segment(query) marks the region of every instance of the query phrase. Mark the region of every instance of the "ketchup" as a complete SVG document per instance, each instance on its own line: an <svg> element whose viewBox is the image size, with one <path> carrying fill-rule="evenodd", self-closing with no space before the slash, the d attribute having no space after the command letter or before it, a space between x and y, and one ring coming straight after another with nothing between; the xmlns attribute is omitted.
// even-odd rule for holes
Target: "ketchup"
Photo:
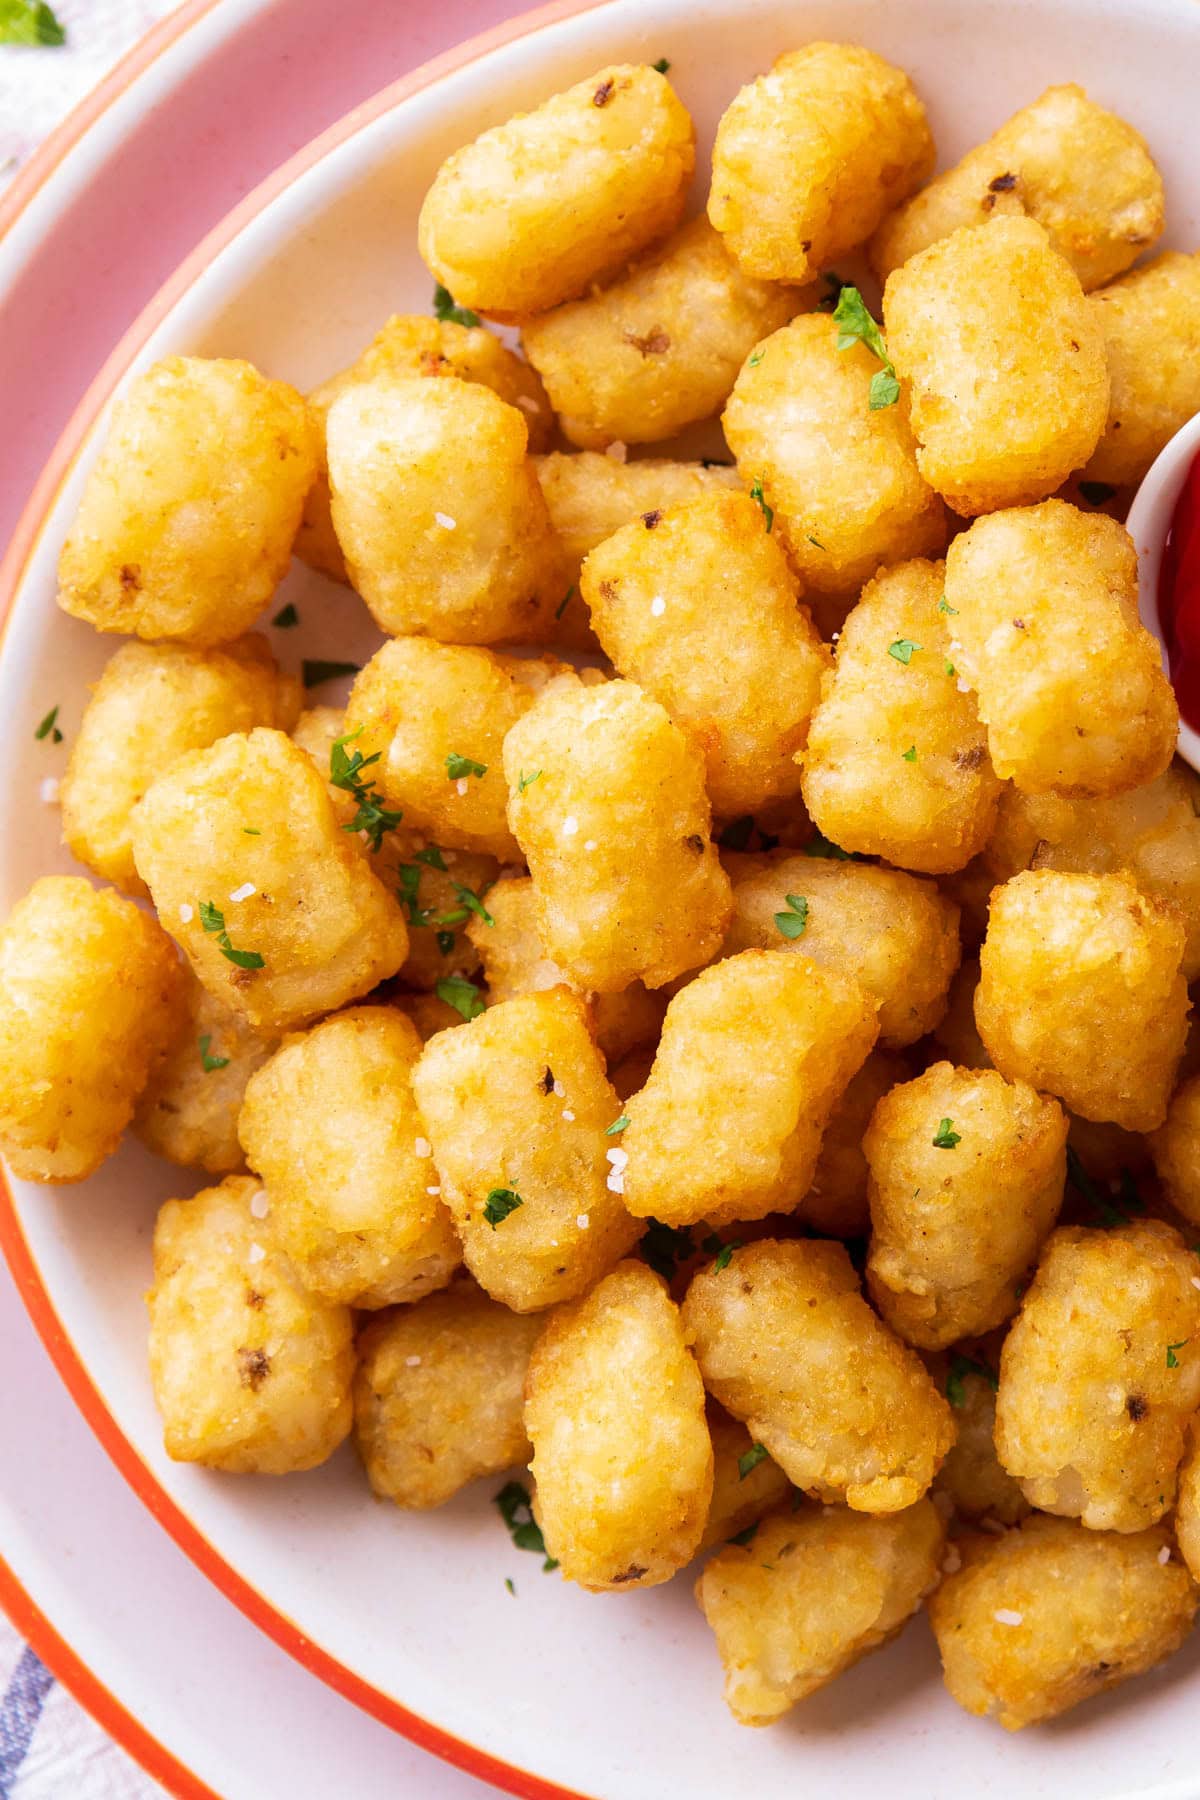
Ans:
<svg viewBox="0 0 1200 1800"><path fill-rule="evenodd" d="M1200 453L1189 468L1174 509L1160 567L1158 603L1160 619L1167 647L1170 672L1181 714L1192 728L1200 731Z"/></svg>

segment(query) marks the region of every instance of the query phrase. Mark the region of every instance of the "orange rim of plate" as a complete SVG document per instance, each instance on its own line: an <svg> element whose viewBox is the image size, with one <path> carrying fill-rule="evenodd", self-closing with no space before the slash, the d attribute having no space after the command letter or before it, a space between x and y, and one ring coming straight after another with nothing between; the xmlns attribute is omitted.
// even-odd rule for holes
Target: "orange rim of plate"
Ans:
<svg viewBox="0 0 1200 1800"><path fill-rule="evenodd" d="M341 1695L421 1747L478 1778L529 1800L588 1800L588 1796L505 1762L410 1711L322 1649L231 1567L163 1488L118 1425L86 1369L52 1303L21 1227L6 1174L0 1169L0 1244L37 1333L85 1420L138 1497L198 1568L258 1627L305 1668ZM102 409L145 341L223 247L304 172L395 105L464 66L546 26L591 10L604 0L552 0L449 49L402 77L318 135L262 182L202 239L124 334L79 402L32 490L0 565L0 643L11 615L13 602L59 491ZM78 1658L0 1560L0 1604L44 1661L118 1743L178 1800L218 1800L217 1796L148 1733ZM193 24L210 12L218 0L189 0L121 61L33 157L0 204L0 232L7 228L97 118Z"/></svg>

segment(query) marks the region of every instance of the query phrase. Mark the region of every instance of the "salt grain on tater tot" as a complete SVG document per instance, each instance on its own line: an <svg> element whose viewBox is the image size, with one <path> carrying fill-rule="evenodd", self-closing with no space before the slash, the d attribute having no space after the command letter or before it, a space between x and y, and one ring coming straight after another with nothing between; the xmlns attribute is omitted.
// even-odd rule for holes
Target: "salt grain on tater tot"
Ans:
<svg viewBox="0 0 1200 1800"><path fill-rule="evenodd" d="M1089 481L1117 486L1139 483L1168 440L1200 409L1200 254L1169 252L1090 297L1089 303L1104 336L1111 389L1107 421L1102 436L1083 473Z"/></svg>
<svg viewBox="0 0 1200 1800"><path fill-rule="evenodd" d="M91 474L59 561L59 605L100 630L209 646L237 638L250 627L285 574L306 494L317 472L316 434L301 396L284 382L268 380L246 361L170 357L137 378L115 408L108 436Z"/></svg>
<svg viewBox="0 0 1200 1800"><path fill-rule="evenodd" d="M755 1523L769 1510L785 1501L794 1492L786 1475L768 1456L756 1454L754 1443L745 1425L731 1416L715 1400L709 1399L705 1408L714 1457L713 1492L699 1550L719 1548L744 1533L753 1538Z"/></svg>
<svg viewBox="0 0 1200 1800"><path fill-rule="evenodd" d="M641 1232L619 1198L621 1189L606 1154L614 1140L605 1136L621 1107L605 1076L603 1058L589 1034L584 1001L558 989L495 1004L469 1023L441 1033L427 1043L412 1079L443 1193L462 1242L465 1264L486 1292L519 1312L537 1311L582 1293L629 1251Z"/></svg>
<svg viewBox="0 0 1200 1800"><path fill-rule="evenodd" d="M654 989L709 961L720 946L731 912L730 887L709 836L711 820L701 754L658 703L631 682L618 680L596 687L554 685L511 727L504 742L504 768L509 787L508 819L533 876L540 934L547 952L579 987L591 992L619 992L637 978Z"/></svg>
<svg viewBox="0 0 1200 1800"><path fill-rule="evenodd" d="M943 598L943 565L916 560L885 570L868 584L841 629L833 672L825 676L805 748L796 757L803 767L805 805L821 832L849 851L881 856L903 868L939 875L959 870L983 847L993 827L1000 785L988 759L986 739L972 696L960 690L950 650L953 627Z"/></svg>
<svg viewBox="0 0 1200 1800"><path fill-rule="evenodd" d="M583 1299L553 1314L533 1349L527 1380L525 1422L533 1446L534 1510L550 1556L558 1561L565 1577L594 1592L653 1586L668 1580L695 1555L703 1535L713 1488L713 1451L706 1422L703 1386L676 1307L661 1280L641 1263L624 1261Z"/></svg>
<svg viewBox="0 0 1200 1800"><path fill-rule="evenodd" d="M795 952L826 970L854 978L878 1005L880 1041L885 1047L903 1048L934 1028L944 1011L949 984L960 957L957 907L927 879L870 864L773 853L765 868L734 884L734 915L724 946L726 955L753 948Z"/></svg>
<svg viewBox="0 0 1200 1800"><path fill-rule="evenodd" d="M523 1392L531 1351L545 1321L537 1315L521 1316L496 1303L469 1281L461 1280L439 1294L374 1319L360 1335L357 1346L359 1362L354 1384L355 1440L373 1492L403 1508L425 1509L440 1506L470 1481L527 1462L530 1450L523 1417Z"/></svg>
<svg viewBox="0 0 1200 1800"><path fill-rule="evenodd" d="M970 1071L939 1061L914 1080L895 1087L877 1104L862 1145L868 1162L872 1234L867 1271L868 1290L886 1322L905 1340L923 1349L943 1348L1001 1325L1017 1309L1019 1290L1062 1205L1066 1168L1067 1120L1060 1105L1022 1082L1009 1083L996 1071Z"/></svg>
<svg viewBox="0 0 1200 1800"><path fill-rule="evenodd" d="M1179 1550L1194 1580L1200 1581L1200 1440L1194 1422L1189 1431L1188 1446L1179 1474L1174 1528Z"/></svg>
<svg viewBox="0 0 1200 1800"><path fill-rule="evenodd" d="M187 971L186 1008L174 1041L142 1092L133 1120L133 1130L147 1147L175 1164L219 1175L242 1171L246 1164L238 1138L238 1120L248 1080L276 1049L277 1038L256 1031L241 1015L213 996Z"/></svg>
<svg viewBox="0 0 1200 1800"><path fill-rule="evenodd" d="M323 783L308 754L280 732L259 728L248 735L232 733L208 749L186 754L150 787L134 816L134 858L159 914L206 987L261 1030L283 1031L360 996L401 967L407 951L407 933L399 904L381 885L339 824Z"/></svg>
<svg viewBox="0 0 1200 1800"><path fill-rule="evenodd" d="M798 792L801 780L794 753L802 748L830 657L800 599L800 589L779 543L765 530L763 512L749 495L716 491L681 506L647 512L592 551L583 565L581 585L598 639L617 670L649 692L705 749L708 793L717 816L737 816Z"/></svg>
<svg viewBox="0 0 1200 1800"><path fill-rule="evenodd" d="M1037 1509L1080 1519L1089 1528L1130 1532L1154 1523L1172 1508L1187 1426L1200 1401L1200 1293L1195 1285L1197 1259L1177 1231L1160 1220L1146 1219L1112 1231L1062 1226L1047 1240L1038 1269L1002 1351L996 1422L996 1445L1002 1463Z"/></svg>
<svg viewBox="0 0 1200 1800"><path fill-rule="evenodd" d="M248 1084L238 1130L248 1163L265 1183L277 1236L310 1291L359 1309L417 1300L449 1283L462 1258L448 1214L437 1193L439 1180L412 1091L412 1070L421 1052L421 1038L410 1021L390 1006L359 1006L325 1019L306 1032L290 1036Z"/></svg>
<svg viewBox="0 0 1200 1800"><path fill-rule="evenodd" d="M976 1023L985 1046L1000 1073L1055 1095L1085 1119L1113 1122L1131 1131L1151 1131L1162 1125L1187 1033L1189 998L1180 966L1184 943L1184 928L1172 913L1140 894L1126 877L1035 871L1021 874L993 891L987 937L981 951L981 978L975 1001Z"/></svg>
<svg viewBox="0 0 1200 1800"><path fill-rule="evenodd" d="M820 1234L846 1239L867 1236L870 1219L867 1192L868 1168L862 1140L875 1105L892 1087L908 1078L911 1072L904 1059L888 1050L874 1049L831 1109L810 1186L795 1212L806 1226Z"/></svg>
<svg viewBox="0 0 1200 1800"><path fill-rule="evenodd" d="M524 324L522 346L544 383L567 440L584 448L602 450L613 442L656 443L720 411L744 361L759 340L786 323L805 303L798 290L754 280L743 271L705 218L696 218L611 286Z"/></svg>
<svg viewBox="0 0 1200 1800"><path fill-rule="evenodd" d="M874 1004L855 980L820 969L803 957L749 949L701 972L670 1000L649 1082L625 1105L629 1124L611 1158L620 1158L626 1206L637 1216L676 1225L705 1221L715 1226L789 1210L810 1187L828 1114L872 1048L877 1032Z"/></svg>
<svg viewBox="0 0 1200 1800"><path fill-rule="evenodd" d="M1190 1223L1200 1224L1200 1075L1193 1075L1181 1083L1172 1096L1164 1123L1147 1139L1155 1169L1171 1204Z"/></svg>
<svg viewBox="0 0 1200 1800"><path fill-rule="evenodd" d="M1001 1524L1015 1524L1032 1510L1018 1482L1000 1464L994 1436L997 1373L1002 1334L996 1332L981 1342L966 1340L949 1352L934 1352L924 1358L934 1380L950 1401L956 1433L955 1441L936 1475L932 1492L940 1506L948 1499L958 1517L968 1520L984 1519ZM947 1567L956 1566L951 1555Z"/></svg>
<svg viewBox="0 0 1200 1800"><path fill-rule="evenodd" d="M946 602L953 607L954 659L964 681L974 688L995 771L1029 793L1056 790L1103 797L1143 785L1165 772L1174 752L1179 717L1175 696L1162 668L1159 645L1139 620L1136 554L1126 528L1105 515L1084 513L1057 499L1034 507L1014 508L979 520L954 540L946 556Z"/></svg>
<svg viewBox="0 0 1200 1800"><path fill-rule="evenodd" d="M461 304L507 320L547 310L582 293L678 225L695 162L693 122L664 75L647 65L618 64L605 67L526 113L493 127L449 157L442 165L421 207L418 244L424 262Z"/></svg>
<svg viewBox="0 0 1200 1800"><path fill-rule="evenodd" d="M890 406L870 409L869 385L880 364L861 342L838 351L839 326L822 312L799 317L764 341L738 377L723 415L724 429L745 485L759 490L806 589L816 594L850 598L884 565L914 557L941 554L948 527L944 505L919 472L906 395Z"/></svg>
<svg viewBox="0 0 1200 1800"><path fill-rule="evenodd" d="M1090 99L1082 88L1073 83L1048 88L1035 102L1016 113L989 139L936 178L883 222L870 247L871 260L881 282L897 267L959 227L983 223L991 216L1026 215L1044 228L1056 250L1072 265L1086 293L1121 274L1162 232L1164 220L1163 183L1141 135L1126 122Z"/></svg>
<svg viewBox="0 0 1200 1800"><path fill-rule="evenodd" d="M61 787L63 837L75 857L128 893L144 897L147 892L134 867L131 839L131 813L146 790L182 753L206 747L228 733L263 726L289 729L295 720L299 700L290 681L280 677L264 639L247 638L218 650L200 650L181 645L128 643L110 658L84 712Z"/></svg>
<svg viewBox="0 0 1200 1800"><path fill-rule="evenodd" d="M562 560L536 476L526 454L528 433L525 415L480 383L380 374L348 386L334 399L327 416L327 446L333 522L351 581L382 630L392 635L414 634L462 644L545 639L562 592Z"/></svg>
<svg viewBox="0 0 1200 1800"><path fill-rule="evenodd" d="M282 1474L309 1469L325 1461L349 1434L352 1422L351 1381L355 1370L351 1311L308 1292L279 1242L270 1215L261 1216L260 1183L248 1176L232 1176L188 1199L169 1200L160 1209L154 1231L154 1283L146 1297L150 1313L150 1365L156 1403L163 1420L165 1449L171 1458L237 1474Z"/></svg>
<svg viewBox="0 0 1200 1800"><path fill-rule="evenodd" d="M917 1356L879 1321L861 1294L856 1273L843 1246L827 1241L784 1241L765 1239L736 1250L723 1270L714 1263L693 1278L682 1311L707 1389L736 1417L741 1418L795 1485L827 1501L842 1501L858 1511L896 1512L923 1496L954 1437L951 1412Z"/></svg>
<svg viewBox="0 0 1200 1800"><path fill-rule="evenodd" d="M994 1718L1010 1732L1059 1716L1077 1704L1152 1668L1179 1648L1191 1628L1199 1596L1163 1527L1129 1535L1087 1530L1072 1521L1036 1515L1001 1536L974 1535L956 1541L963 1566L947 1576L928 1604L949 1693L969 1713Z"/></svg>
<svg viewBox="0 0 1200 1800"><path fill-rule="evenodd" d="M1041 500L1090 459L1103 430L1110 399L1103 333L1072 269L1052 246L1041 226L1026 218L999 217L984 225L960 228L889 274L882 301L888 346L897 371L908 388L920 473L956 512L968 516Z"/></svg>
<svg viewBox="0 0 1200 1800"><path fill-rule="evenodd" d="M800 1512L782 1511L763 1520L748 1546L728 1545L707 1563L695 1586L696 1599L715 1635L725 1674L724 1697L735 1719L743 1725L767 1726L897 1634L938 1582L946 1528L931 1502L923 1498L902 1511L874 1519L839 1508L806 1506Z"/></svg>
<svg viewBox="0 0 1200 1800"><path fill-rule="evenodd" d="M58 1183L82 1181L115 1151L141 1092L179 1031L185 1011L185 976L169 939L154 920L111 889L98 891L82 877L42 876L14 906L0 931L0 1148L14 1174L25 1180Z"/></svg>
<svg viewBox="0 0 1200 1800"><path fill-rule="evenodd" d="M805 283L871 236L885 215L911 194L932 171L936 154L924 109L907 75L868 49L854 44L815 42L777 57L770 71L741 89L720 119L715 140L707 214L735 257L750 274L765 280Z"/></svg>

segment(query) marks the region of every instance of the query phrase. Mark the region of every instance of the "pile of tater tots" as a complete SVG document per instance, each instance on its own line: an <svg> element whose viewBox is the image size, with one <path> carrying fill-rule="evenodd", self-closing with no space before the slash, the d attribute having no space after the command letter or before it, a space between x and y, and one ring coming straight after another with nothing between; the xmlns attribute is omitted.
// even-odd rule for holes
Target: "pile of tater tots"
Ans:
<svg viewBox="0 0 1200 1800"><path fill-rule="evenodd" d="M1200 782L1175 756L1177 701L1138 612L1136 552L1119 518L1157 451L1200 406L1200 254L1141 259L1164 231L1163 183L1139 132L1071 84L1050 88L940 176L923 104L904 72L854 44L807 43L737 93L717 128L706 210L685 219L695 132L664 63L606 67L450 155L422 204L418 243L436 288L430 313L391 317L355 362L306 396L240 360L168 357L127 385L60 558L59 602L70 616L123 637L74 727L61 799L64 841L90 874L38 879L0 934L0 1145L15 1176L48 1184L85 1180L131 1131L189 1174L155 1226L149 1362L170 1456L238 1474L308 1470L352 1435L373 1492L403 1508L433 1508L482 1476L519 1544L589 1591L650 1587L689 1568L739 1722L770 1724L927 1610L953 1698L1011 1730L1047 1719L1161 1662L1188 1636L1200 1587L1200 1045L1189 1039L1189 982L1200 977ZM333 619L366 606L384 639L337 708L275 663L299 614L275 595L293 553L326 577L303 602ZM673 440L708 420L714 456L681 461Z"/></svg>

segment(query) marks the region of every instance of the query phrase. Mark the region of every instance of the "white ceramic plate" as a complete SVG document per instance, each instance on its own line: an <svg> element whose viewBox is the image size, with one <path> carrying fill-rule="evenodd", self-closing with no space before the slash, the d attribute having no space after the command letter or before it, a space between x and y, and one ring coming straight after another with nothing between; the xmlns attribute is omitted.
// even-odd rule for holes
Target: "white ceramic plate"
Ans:
<svg viewBox="0 0 1200 1800"><path fill-rule="evenodd" d="M737 1729L722 1709L716 1656L684 1579L667 1588L601 1600L576 1592L509 1547L484 1488L425 1518L372 1504L348 1452L314 1474L280 1483L224 1480L165 1460L145 1372L143 1295L154 1206L180 1186L178 1176L131 1146L84 1187L57 1194L16 1185L14 1222L0 1220L46 1331L50 1306L66 1334L55 1350L88 1413L165 1522L254 1617L363 1701L401 1725L502 1760L517 1791L590 1793L612 1800L668 1795L721 1796L748 1786L768 1800L817 1781L923 1800L961 1785L1036 1796L1192 1795L1193 1711L1186 1683L1200 1648L1058 1726L1012 1739L961 1714L942 1693L924 1623L765 1734ZM611 59L665 57L700 129L702 158L730 93L783 49L817 36L859 39L907 66L928 102L943 157L955 156L1052 81L1079 80L1146 132L1168 182L1171 243L1196 244L1200 178L1191 149L1200 16L1194 0L927 0L902 8L885 0L722 0L616 0L517 40L376 117L320 157L211 260L139 344L135 369L170 351L244 355L303 386L346 362L389 310L428 307L431 283L414 250L418 202L443 155L478 129ZM113 647L54 610L54 558L96 446L93 433L64 483L25 571L0 666L10 732L10 783L0 799L0 902L7 906L39 872L69 866L57 843L57 816L36 798L57 754L32 740L33 726L56 701L69 737L93 677ZM280 638L281 652L359 657L376 639L355 598L298 572L289 581L306 629Z"/></svg>

